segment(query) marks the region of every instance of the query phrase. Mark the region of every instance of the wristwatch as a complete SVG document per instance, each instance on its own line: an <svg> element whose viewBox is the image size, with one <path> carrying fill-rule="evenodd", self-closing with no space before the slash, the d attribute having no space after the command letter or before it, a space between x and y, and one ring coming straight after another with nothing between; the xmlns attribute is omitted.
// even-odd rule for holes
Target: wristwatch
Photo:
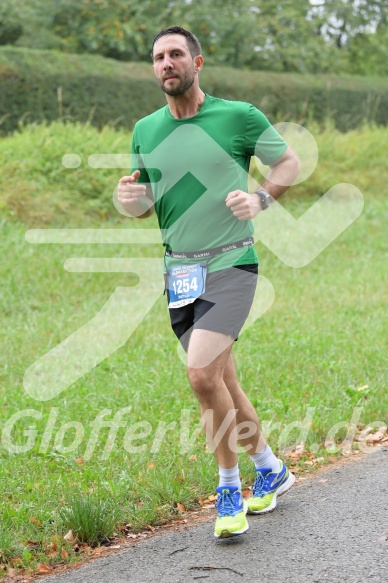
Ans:
<svg viewBox="0 0 388 583"><path fill-rule="evenodd" d="M261 210L266 210L275 200L264 188L260 188L254 192L260 197Z"/></svg>

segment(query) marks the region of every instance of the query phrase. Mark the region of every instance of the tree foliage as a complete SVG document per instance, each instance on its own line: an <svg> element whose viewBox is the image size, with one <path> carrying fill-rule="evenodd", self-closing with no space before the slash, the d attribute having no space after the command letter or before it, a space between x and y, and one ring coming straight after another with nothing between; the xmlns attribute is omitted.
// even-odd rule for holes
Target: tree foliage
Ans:
<svg viewBox="0 0 388 583"><path fill-rule="evenodd" d="M141 0L31 0L28 10L20 9L21 26L25 12L29 12L28 19L34 29L42 23L42 34L27 38L25 33L18 44L42 48L42 42L69 52L92 53L121 60L148 61L153 38L164 27L175 24L191 29L200 39L207 62L211 64L274 71L317 73L337 72L386 74L386 49L388 0L238 0ZM17 5L24 6L23 0L12 0Z"/></svg>
<svg viewBox="0 0 388 583"><path fill-rule="evenodd" d="M22 34L23 28L19 20L17 11L11 0L3 0L0 6L0 45L14 44Z"/></svg>
<svg viewBox="0 0 388 583"><path fill-rule="evenodd" d="M387 0L315 0L312 4L311 12L312 18L319 23L320 33L328 37L335 45L338 49L350 46L353 38L361 33L370 32L379 28L386 26L387 12L388 4Z"/></svg>

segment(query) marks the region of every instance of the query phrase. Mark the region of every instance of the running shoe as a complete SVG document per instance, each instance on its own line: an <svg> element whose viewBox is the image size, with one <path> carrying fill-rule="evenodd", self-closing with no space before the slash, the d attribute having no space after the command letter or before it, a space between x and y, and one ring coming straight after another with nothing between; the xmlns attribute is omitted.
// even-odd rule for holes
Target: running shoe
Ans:
<svg viewBox="0 0 388 583"><path fill-rule="evenodd" d="M269 512L275 509L277 496L281 495L288 491L295 482L295 477L287 468L280 459L280 472L272 472L271 468L260 468L255 470L257 474L252 489L252 497L247 499L248 513L253 514L260 514Z"/></svg>
<svg viewBox="0 0 388 583"><path fill-rule="evenodd" d="M219 538L227 538L245 533L249 527L248 522L246 518L247 506L246 502L243 498L241 490L236 487L216 487L218 495L216 506L218 513L215 525L214 537Z"/></svg>

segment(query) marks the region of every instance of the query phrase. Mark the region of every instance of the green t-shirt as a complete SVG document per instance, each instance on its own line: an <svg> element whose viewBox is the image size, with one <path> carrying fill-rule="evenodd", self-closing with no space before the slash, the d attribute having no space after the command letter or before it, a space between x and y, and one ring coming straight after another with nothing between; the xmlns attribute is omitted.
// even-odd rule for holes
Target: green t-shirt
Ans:
<svg viewBox="0 0 388 583"><path fill-rule="evenodd" d="M266 165L275 161L285 152L287 145L262 113L249 103L229 101L206 95L200 110L195 116L179 119L173 117L167 105L139 121L134 128L132 143L132 172L138 168L142 171L139 182L150 183L164 246L174 252L199 252L210 248L226 246L244 240L253 235L253 225L250 220L244 221L237 219L226 205L225 200L229 192L240 189L246 192L248 188L248 174L251 156L255 155ZM257 263L258 259L254 247L231 250L208 259L208 271L215 271L236 265ZM184 263L197 263L198 259L181 259L166 257L166 267Z"/></svg>

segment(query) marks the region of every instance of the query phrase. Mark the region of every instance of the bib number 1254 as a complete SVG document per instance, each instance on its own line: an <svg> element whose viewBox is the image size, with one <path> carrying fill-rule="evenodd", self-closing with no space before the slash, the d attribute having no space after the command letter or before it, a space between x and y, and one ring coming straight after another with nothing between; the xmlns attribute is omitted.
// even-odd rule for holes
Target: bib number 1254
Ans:
<svg viewBox="0 0 388 583"><path fill-rule="evenodd" d="M169 307L181 307L194 302L205 290L205 285L207 269L206 264L193 264L191 265L176 266L168 270L168 275Z"/></svg>
<svg viewBox="0 0 388 583"><path fill-rule="evenodd" d="M173 288L175 294L188 293L192 290L195 292L198 290L198 283L197 278L198 277L194 276L191 281L189 278L179 279L175 281L172 282Z"/></svg>

